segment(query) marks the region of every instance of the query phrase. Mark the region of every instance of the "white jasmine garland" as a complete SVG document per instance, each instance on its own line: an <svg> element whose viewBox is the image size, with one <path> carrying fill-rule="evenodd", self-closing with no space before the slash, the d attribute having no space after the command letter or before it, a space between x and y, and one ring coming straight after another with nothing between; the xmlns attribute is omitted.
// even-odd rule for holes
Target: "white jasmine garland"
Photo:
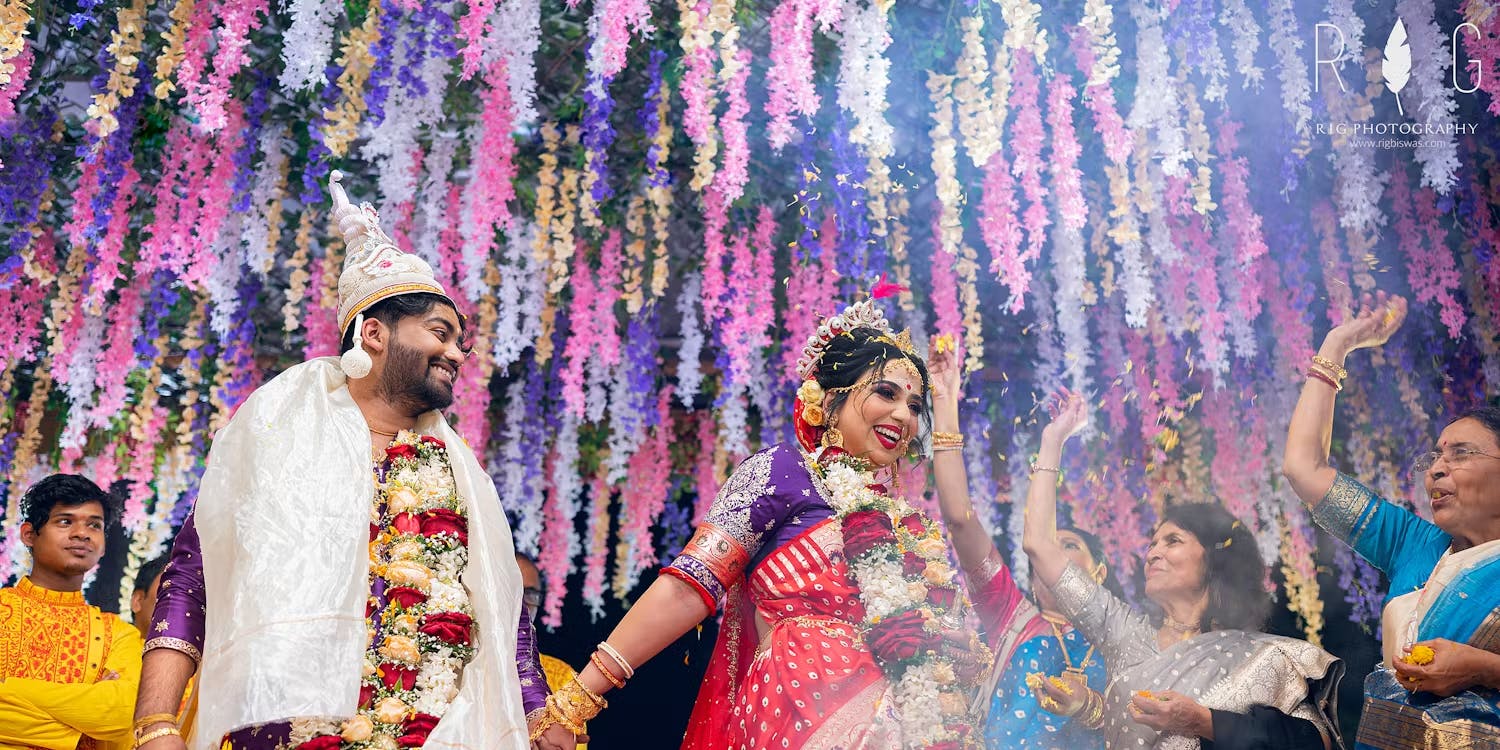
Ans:
<svg viewBox="0 0 1500 750"><path fill-rule="evenodd" d="M441 240L441 234L447 224L448 175L451 171L458 138L448 133L439 133L434 136L424 164L424 176L415 208L414 223L417 228L413 236L414 251L434 269L440 268L439 248ZM501 296L502 304L506 297Z"/></svg>
<svg viewBox="0 0 1500 750"><path fill-rule="evenodd" d="M877 0L866 3L859 0L844 0L842 50L837 99L840 107L854 115L855 123L849 134L851 142L862 145L869 156L881 160L891 155L893 148L893 128L885 118L890 63L883 55L891 40L888 29L888 3Z"/></svg>
<svg viewBox="0 0 1500 750"><path fill-rule="evenodd" d="M1312 115L1310 103L1311 91L1306 66L1306 60L1301 50L1304 45L1291 0L1273 0L1270 5L1270 44L1278 60L1278 72L1281 84L1283 107L1291 117L1295 131L1299 138L1309 138L1309 126Z"/></svg>
<svg viewBox="0 0 1500 750"><path fill-rule="evenodd" d="M1231 44L1242 89L1258 91L1265 72L1254 63L1259 50L1261 31L1245 0L1223 0L1219 17L1220 24L1228 28L1233 38Z"/></svg>
<svg viewBox="0 0 1500 750"><path fill-rule="evenodd" d="M283 6L291 20L281 39L284 67L277 82L289 96L307 90L322 82L324 67L332 57L334 25L345 10L341 0L284 0Z"/></svg>
<svg viewBox="0 0 1500 750"><path fill-rule="evenodd" d="M700 360L704 338L698 318L696 301L701 297L701 273L696 271L688 275L676 302L676 307L680 317L680 339L676 394L679 401L686 408L692 408L703 379Z"/></svg>
<svg viewBox="0 0 1500 750"><path fill-rule="evenodd" d="M1433 0L1398 0L1396 4L1397 15L1405 21L1412 54L1411 86L1402 91L1407 95L1405 110L1408 118L1419 123L1450 123L1457 108L1447 72L1453 59L1448 47L1449 39L1442 34L1434 17L1435 11ZM1455 186L1458 166L1456 136L1451 133L1426 134L1422 140L1429 145L1415 149L1415 158L1422 166L1422 185L1445 195Z"/></svg>

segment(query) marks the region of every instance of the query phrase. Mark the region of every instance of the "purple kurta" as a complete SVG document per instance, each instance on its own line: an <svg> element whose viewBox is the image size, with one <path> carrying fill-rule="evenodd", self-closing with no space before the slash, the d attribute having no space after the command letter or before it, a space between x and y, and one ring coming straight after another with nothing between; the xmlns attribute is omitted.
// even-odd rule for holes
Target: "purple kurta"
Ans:
<svg viewBox="0 0 1500 750"><path fill-rule="evenodd" d="M184 652L196 662L201 660L205 629L205 599L201 547L194 514L190 513L175 541L170 560L163 573L145 650L168 648ZM536 646L531 616L523 603L519 620L516 658L524 709L528 715L543 707L549 691ZM226 738L233 750L246 749L275 748L286 743L290 727L286 722L234 730ZM372 595L384 601L383 591L371 591ZM376 578L377 586L384 583Z"/></svg>

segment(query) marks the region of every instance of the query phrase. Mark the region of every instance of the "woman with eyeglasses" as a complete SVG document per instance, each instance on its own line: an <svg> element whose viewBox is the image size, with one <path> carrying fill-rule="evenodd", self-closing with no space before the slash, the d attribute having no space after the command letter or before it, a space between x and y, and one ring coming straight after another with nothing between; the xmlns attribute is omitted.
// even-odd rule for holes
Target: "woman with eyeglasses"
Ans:
<svg viewBox="0 0 1500 750"><path fill-rule="evenodd" d="M1407 312L1406 299L1381 293L1363 298L1358 314L1329 331L1312 363L1289 427L1282 472L1319 524L1389 576L1390 585L1382 616L1382 664L1368 676L1356 748L1375 750L1420 747L1500 747L1500 589L1500 408L1480 407L1463 414L1443 428L1435 450L1420 457L1414 465L1432 502L1432 523L1380 497L1358 481L1333 469L1328 462L1336 393L1342 389L1345 357L1355 350L1383 345L1400 326Z"/></svg>

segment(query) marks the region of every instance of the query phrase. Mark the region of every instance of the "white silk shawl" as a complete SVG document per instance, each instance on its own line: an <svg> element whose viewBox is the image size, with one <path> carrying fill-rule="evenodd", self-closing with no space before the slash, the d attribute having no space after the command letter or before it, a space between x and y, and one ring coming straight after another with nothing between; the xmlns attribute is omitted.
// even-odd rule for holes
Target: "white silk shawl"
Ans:
<svg viewBox="0 0 1500 750"><path fill-rule="evenodd" d="M290 368L254 392L213 440L195 511L203 558L207 608L198 721L193 750L215 750L225 731L294 718L343 718L355 715L367 641L365 617L369 566L368 539L374 487L366 422L350 394L336 358L315 359ZM468 507L469 561L462 578L475 614L475 656L462 672L457 695L425 747L524 750L529 746L515 658L522 589L509 527L490 477L438 411L421 415L416 430L446 442L456 484Z"/></svg>

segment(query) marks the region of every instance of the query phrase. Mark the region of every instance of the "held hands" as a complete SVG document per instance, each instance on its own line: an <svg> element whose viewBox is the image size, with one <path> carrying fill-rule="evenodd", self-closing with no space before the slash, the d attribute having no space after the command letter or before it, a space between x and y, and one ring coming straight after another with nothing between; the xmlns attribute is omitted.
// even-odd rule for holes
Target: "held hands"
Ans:
<svg viewBox="0 0 1500 750"><path fill-rule="evenodd" d="M1088 423L1088 403L1082 394L1074 393L1065 388L1060 388L1048 402L1048 411L1053 419L1042 430L1042 439L1043 445L1060 448L1069 438L1078 432Z"/></svg>
<svg viewBox="0 0 1500 750"><path fill-rule="evenodd" d="M1337 345L1346 354L1358 349L1382 346L1400 328L1407 314L1408 306L1405 298L1380 291L1373 296L1367 293L1362 296L1359 309L1354 315L1329 332L1325 341Z"/></svg>
<svg viewBox="0 0 1500 750"><path fill-rule="evenodd" d="M576 736L559 724L553 724L531 745L536 750L573 750L579 744L587 744L589 740L588 735Z"/></svg>
<svg viewBox="0 0 1500 750"><path fill-rule="evenodd" d="M1429 693L1442 697L1449 697L1470 688L1482 685L1487 663L1493 659L1493 654L1471 646L1444 639L1436 639L1413 644L1411 652L1423 647L1431 650L1426 664L1411 663L1409 654L1395 660L1393 666L1401 686L1409 691Z"/></svg>
<svg viewBox="0 0 1500 750"><path fill-rule="evenodd" d="M1139 691L1130 697L1129 712L1134 721L1160 731L1207 738L1213 738L1212 716L1209 710L1190 698L1172 691L1147 692Z"/></svg>

